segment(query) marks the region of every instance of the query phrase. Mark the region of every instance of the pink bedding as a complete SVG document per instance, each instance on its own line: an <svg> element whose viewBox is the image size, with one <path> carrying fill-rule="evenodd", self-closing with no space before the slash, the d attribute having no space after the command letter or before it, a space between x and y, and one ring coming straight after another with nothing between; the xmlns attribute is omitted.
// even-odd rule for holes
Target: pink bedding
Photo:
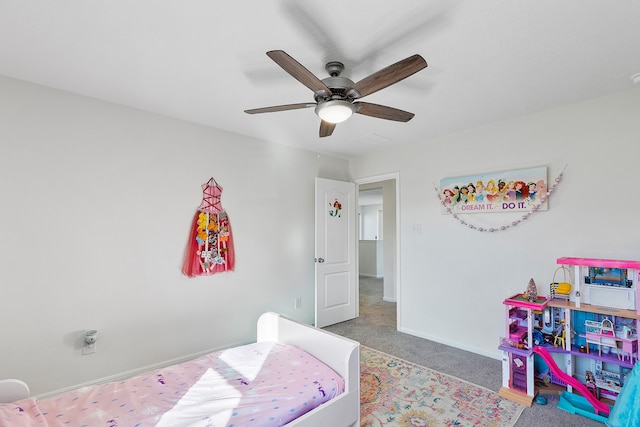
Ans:
<svg viewBox="0 0 640 427"><path fill-rule="evenodd" d="M344 381L334 371L312 356L296 347L267 342L243 346L206 355L190 361L144 373L127 379L79 389L41 400L30 398L7 404L0 404L0 427L24 427L31 426L46 427L69 426L79 427L208 426L280 426L285 424L338 395L344 391Z"/></svg>

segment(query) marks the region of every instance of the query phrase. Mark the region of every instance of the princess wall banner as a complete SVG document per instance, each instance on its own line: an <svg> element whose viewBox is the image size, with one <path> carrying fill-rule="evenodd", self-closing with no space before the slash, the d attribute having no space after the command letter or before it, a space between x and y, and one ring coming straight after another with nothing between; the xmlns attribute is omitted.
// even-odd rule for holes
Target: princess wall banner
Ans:
<svg viewBox="0 0 640 427"><path fill-rule="evenodd" d="M535 205L536 210L547 210L547 166L533 168L487 173L440 179L441 214L449 214L512 212L530 211Z"/></svg>

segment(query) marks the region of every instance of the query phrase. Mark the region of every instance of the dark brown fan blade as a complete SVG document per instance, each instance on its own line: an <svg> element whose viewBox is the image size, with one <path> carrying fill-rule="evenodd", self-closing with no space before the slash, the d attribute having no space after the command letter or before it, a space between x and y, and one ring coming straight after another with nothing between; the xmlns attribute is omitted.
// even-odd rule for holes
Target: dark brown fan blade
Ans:
<svg viewBox="0 0 640 427"><path fill-rule="evenodd" d="M254 109L244 110L245 113L250 114L264 113L273 112L283 111L307 108L314 107L317 105L314 103L296 103L298 104L293 104L274 106Z"/></svg>
<svg viewBox="0 0 640 427"><path fill-rule="evenodd" d="M400 81L427 67L427 63L420 55L416 54L380 70L361 80L354 84L351 88L347 90L347 95L353 98L360 98L366 96Z"/></svg>
<svg viewBox="0 0 640 427"><path fill-rule="evenodd" d="M321 121L319 133L320 138L321 137L326 137L331 135L337 124L324 121Z"/></svg>
<svg viewBox="0 0 640 427"><path fill-rule="evenodd" d="M409 112L386 106L364 102L355 102L356 109L356 113L382 119L404 122L407 122L413 118L414 114Z"/></svg>
<svg viewBox="0 0 640 427"><path fill-rule="evenodd" d="M319 79L302 65L284 51L280 50L268 51L267 55L282 68L292 76L315 93L318 92L326 92L326 96L332 95L332 91Z"/></svg>

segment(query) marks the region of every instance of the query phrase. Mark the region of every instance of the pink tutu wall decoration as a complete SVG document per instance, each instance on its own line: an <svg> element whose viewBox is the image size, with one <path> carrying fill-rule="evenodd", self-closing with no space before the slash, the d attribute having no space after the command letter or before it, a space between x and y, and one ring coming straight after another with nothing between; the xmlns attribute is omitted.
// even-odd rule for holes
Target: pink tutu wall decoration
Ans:
<svg viewBox="0 0 640 427"><path fill-rule="evenodd" d="M194 216L190 230L187 246L183 263L182 272L185 276L192 277L210 275L221 272L230 271L234 269L235 260L232 233L228 216L221 204L222 187L212 177L208 182L202 185L203 195L201 204Z"/></svg>

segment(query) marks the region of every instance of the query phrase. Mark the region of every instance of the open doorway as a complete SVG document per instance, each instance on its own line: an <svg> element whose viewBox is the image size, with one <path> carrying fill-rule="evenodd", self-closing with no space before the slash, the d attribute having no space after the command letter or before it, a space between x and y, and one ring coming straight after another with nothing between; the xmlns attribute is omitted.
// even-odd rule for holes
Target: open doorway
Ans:
<svg viewBox="0 0 640 427"><path fill-rule="evenodd" d="M398 199L398 174L389 174L355 181L358 186L358 196L359 246L359 279L363 301L371 301L371 295L379 295L385 303L396 303L396 311L399 319L400 307L397 303L399 294L398 239L399 228ZM362 293L372 291L368 297ZM381 289L370 289L373 287L381 287Z"/></svg>
<svg viewBox="0 0 640 427"><path fill-rule="evenodd" d="M384 276L384 250L383 246L384 242L384 210L383 189L380 183L372 183L359 186L358 193L358 217L359 239L359 276L364 277L382 279Z"/></svg>

